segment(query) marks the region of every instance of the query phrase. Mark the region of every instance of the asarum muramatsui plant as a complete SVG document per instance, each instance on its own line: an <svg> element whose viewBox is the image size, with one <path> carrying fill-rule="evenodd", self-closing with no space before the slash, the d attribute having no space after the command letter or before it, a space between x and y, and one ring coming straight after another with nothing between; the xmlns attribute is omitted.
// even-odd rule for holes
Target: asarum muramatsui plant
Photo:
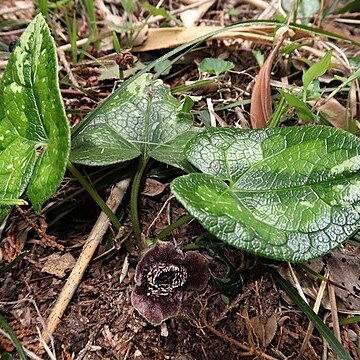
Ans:
<svg viewBox="0 0 360 360"><path fill-rule="evenodd" d="M190 290L196 290L200 291L205 288L209 280L208 261L204 256L196 252L190 251L185 254L180 250L175 248L172 244L167 242L158 241L155 245L144 253L136 268L135 279L136 284L131 296L132 304L145 319L154 325L158 325L167 319L176 315L180 308L183 291Z"/></svg>

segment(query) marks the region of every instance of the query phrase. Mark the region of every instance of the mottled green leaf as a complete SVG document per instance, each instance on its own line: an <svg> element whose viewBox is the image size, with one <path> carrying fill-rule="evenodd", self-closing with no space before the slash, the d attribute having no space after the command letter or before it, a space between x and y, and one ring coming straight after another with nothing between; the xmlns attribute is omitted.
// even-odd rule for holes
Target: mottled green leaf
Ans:
<svg viewBox="0 0 360 360"><path fill-rule="evenodd" d="M298 262L321 256L338 246L359 227L360 215L360 140L349 133L333 128L316 126L304 127L265 129L249 131L237 129L210 129L194 137L187 146L187 158L203 172L184 176L173 180L172 191L189 212L201 222L203 226L220 239L229 244L244 250L275 259Z"/></svg>
<svg viewBox="0 0 360 360"><path fill-rule="evenodd" d="M197 130L192 123L192 118L189 114L181 112L182 106L180 102L172 96L168 88L159 80L153 80L151 74L144 74L125 88L119 93L114 93L100 109L90 114L90 118L85 127L81 129L73 140L73 146L71 157L74 162L90 165L107 165L133 159L141 155L145 157L151 157L157 160L186 170L191 168L183 153L184 146L194 135Z"/></svg>
<svg viewBox="0 0 360 360"><path fill-rule="evenodd" d="M0 199L4 199L8 202L12 199L18 199L27 187L27 194L35 209L39 211L43 202L57 189L64 175L70 147L70 131L63 106L58 84L57 61L55 45L43 16L38 15L30 24L20 38L10 58L4 74L0 94ZM3 205L0 209L0 219L7 213L9 207Z"/></svg>

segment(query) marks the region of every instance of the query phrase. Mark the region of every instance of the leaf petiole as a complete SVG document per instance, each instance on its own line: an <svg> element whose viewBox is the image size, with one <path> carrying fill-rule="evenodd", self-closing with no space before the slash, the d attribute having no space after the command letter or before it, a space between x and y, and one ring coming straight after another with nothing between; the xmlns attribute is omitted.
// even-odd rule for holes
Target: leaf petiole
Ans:
<svg viewBox="0 0 360 360"><path fill-rule="evenodd" d="M131 190L130 207L132 223L134 235L137 243L140 250L144 250L144 245L141 239L141 227L139 219L138 208L138 196L141 180L143 174L149 159L148 157L141 156L139 160L138 166L134 177Z"/></svg>
<svg viewBox="0 0 360 360"><path fill-rule="evenodd" d="M169 225L157 235L157 238L160 240L164 240L172 231L181 226L185 224L193 218L194 217L190 214L188 214L186 215L181 217L173 223L172 223Z"/></svg>
<svg viewBox="0 0 360 360"><path fill-rule="evenodd" d="M119 220L113 212L99 195L96 191L80 172L76 169L72 163L68 160L67 165L68 170L69 170L84 188L93 199L98 205L101 209L108 217L112 223L118 233L122 226Z"/></svg>

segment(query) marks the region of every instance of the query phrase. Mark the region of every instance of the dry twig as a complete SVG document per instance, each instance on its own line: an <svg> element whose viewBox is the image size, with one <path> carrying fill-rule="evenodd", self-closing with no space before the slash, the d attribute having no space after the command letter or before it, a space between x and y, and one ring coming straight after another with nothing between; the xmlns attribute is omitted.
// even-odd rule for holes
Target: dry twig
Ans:
<svg viewBox="0 0 360 360"><path fill-rule="evenodd" d="M276 358L266 354L261 351L250 345L247 345L236 340L224 334L217 330L211 325L208 323L207 318L207 312L206 308L207 304L207 300L201 311L201 320L206 327L213 333L217 336L235 345L245 352L241 352L241 356L255 356L260 358L261 359L272 360L276 360Z"/></svg>
<svg viewBox="0 0 360 360"><path fill-rule="evenodd" d="M332 283L328 283L328 290L331 307L331 311L333 327L334 334L335 336L339 341L341 344L341 338L339 322L338 316L336 299L335 288L333 284Z"/></svg>
<svg viewBox="0 0 360 360"><path fill-rule="evenodd" d="M318 314L322 300L326 286L327 282L328 281L324 280L321 283L315 302L313 309L313 311L317 314ZM299 353L299 357L300 357L304 354L311 336L314 328L314 326L312 322L310 322L308 326L307 331L300 350ZM325 274L325 278L328 279L329 274L328 270Z"/></svg>
<svg viewBox="0 0 360 360"><path fill-rule="evenodd" d="M64 52L62 49L58 48L57 51L59 58L64 67L64 68L66 71L72 84L77 88L79 87L79 84L76 79L67 60Z"/></svg>
<svg viewBox="0 0 360 360"><path fill-rule="evenodd" d="M102 212L99 217L90 234L77 261L64 286L47 320L47 332L42 333L45 341L49 341L49 334L53 334L74 294L84 274L86 269L109 226L109 218ZM116 184L116 185L112 190L107 202L107 204L112 211L116 211L121 202L130 183L130 179L125 179Z"/></svg>

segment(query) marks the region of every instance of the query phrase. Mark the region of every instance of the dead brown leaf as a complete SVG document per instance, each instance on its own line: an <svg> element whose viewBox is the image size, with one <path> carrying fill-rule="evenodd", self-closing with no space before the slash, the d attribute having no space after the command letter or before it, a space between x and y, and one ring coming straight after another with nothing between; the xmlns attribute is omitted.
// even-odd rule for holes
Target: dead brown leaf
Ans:
<svg viewBox="0 0 360 360"><path fill-rule="evenodd" d="M331 279L335 285L339 285L341 287L335 286L335 290L337 299L337 310L341 313L360 315L360 294L359 261L360 249L353 250L346 248L341 248L328 255L325 257L312 260L309 266L318 273L323 274L325 268L329 270L332 275ZM318 291L318 282L304 270L297 268L296 275L300 283L304 293L314 299L316 298ZM322 301L322 306L329 311L331 308L328 292L326 290ZM293 285L295 285L292 277L284 267L277 270Z"/></svg>
<svg viewBox="0 0 360 360"><path fill-rule="evenodd" d="M147 178L145 182L143 190L142 189L141 194L152 197L161 194L167 186L169 184L167 183L164 184L156 180L151 178Z"/></svg>
<svg viewBox="0 0 360 360"><path fill-rule="evenodd" d="M333 253L326 259L327 268L328 268L332 275L331 280L335 283L344 287L347 289L335 288L336 295L340 303L337 307L343 308L344 306L349 310L354 310L359 311L360 307L360 289L359 266L359 252L356 252L345 249L341 249Z"/></svg>
<svg viewBox="0 0 360 360"><path fill-rule="evenodd" d="M322 24L322 28L325 30L330 32L344 37L348 39L353 41L360 42L360 36L358 35L353 35L350 30L343 26L341 26L333 21L331 22L330 22Z"/></svg>
<svg viewBox="0 0 360 360"><path fill-rule="evenodd" d="M347 109L342 105L335 98L331 98L325 102L320 106L318 108L319 112L335 127L343 129L347 129L350 131L356 131L356 125L352 118L352 117L349 111L347 115ZM346 116L348 116L349 125L346 124ZM312 104L310 105L315 105L315 101L313 101L308 103Z"/></svg>
<svg viewBox="0 0 360 360"><path fill-rule="evenodd" d="M271 96L270 81L271 71L274 60L283 42L284 39L283 36L271 52L262 67L257 77L253 90L251 98L250 118L253 129L259 128L266 127L269 119L272 114Z"/></svg>
<svg viewBox="0 0 360 360"><path fill-rule="evenodd" d="M329 122L334 126L338 128L345 129L346 111L345 107L340 104L336 99L332 98L331 99L319 107L319 109L320 113L324 115Z"/></svg>
<svg viewBox="0 0 360 360"><path fill-rule="evenodd" d="M73 268L76 262L74 258L70 253L66 253L62 255L58 253L57 253L50 255L47 259L41 271L61 278L65 276L65 272Z"/></svg>
<svg viewBox="0 0 360 360"><path fill-rule="evenodd" d="M207 34L213 31L219 30L223 28L222 26L200 26L188 28L183 27L161 28L149 28L147 34L146 40L140 46L135 46L133 50L136 52L143 52L169 48L175 47L193 40L199 37ZM273 40L271 34L274 30L274 26L246 26L229 31L225 31L222 33L212 37L208 40L231 40L242 39L264 44L272 44Z"/></svg>
<svg viewBox="0 0 360 360"><path fill-rule="evenodd" d="M257 316L250 319L250 323L255 334L261 341L262 344L265 348L271 343L275 336L277 329L277 324L278 318L277 314L273 313L270 317L266 318L265 321L264 321L262 316Z"/></svg>
<svg viewBox="0 0 360 360"><path fill-rule="evenodd" d="M195 8L183 11L180 15L180 18L184 27L189 28L194 27L196 24L211 7L215 4L215 0L210 0L199 4L198 0L190 0L192 1L187 1L188 5L195 3L198 3L198 4L199 5Z"/></svg>

